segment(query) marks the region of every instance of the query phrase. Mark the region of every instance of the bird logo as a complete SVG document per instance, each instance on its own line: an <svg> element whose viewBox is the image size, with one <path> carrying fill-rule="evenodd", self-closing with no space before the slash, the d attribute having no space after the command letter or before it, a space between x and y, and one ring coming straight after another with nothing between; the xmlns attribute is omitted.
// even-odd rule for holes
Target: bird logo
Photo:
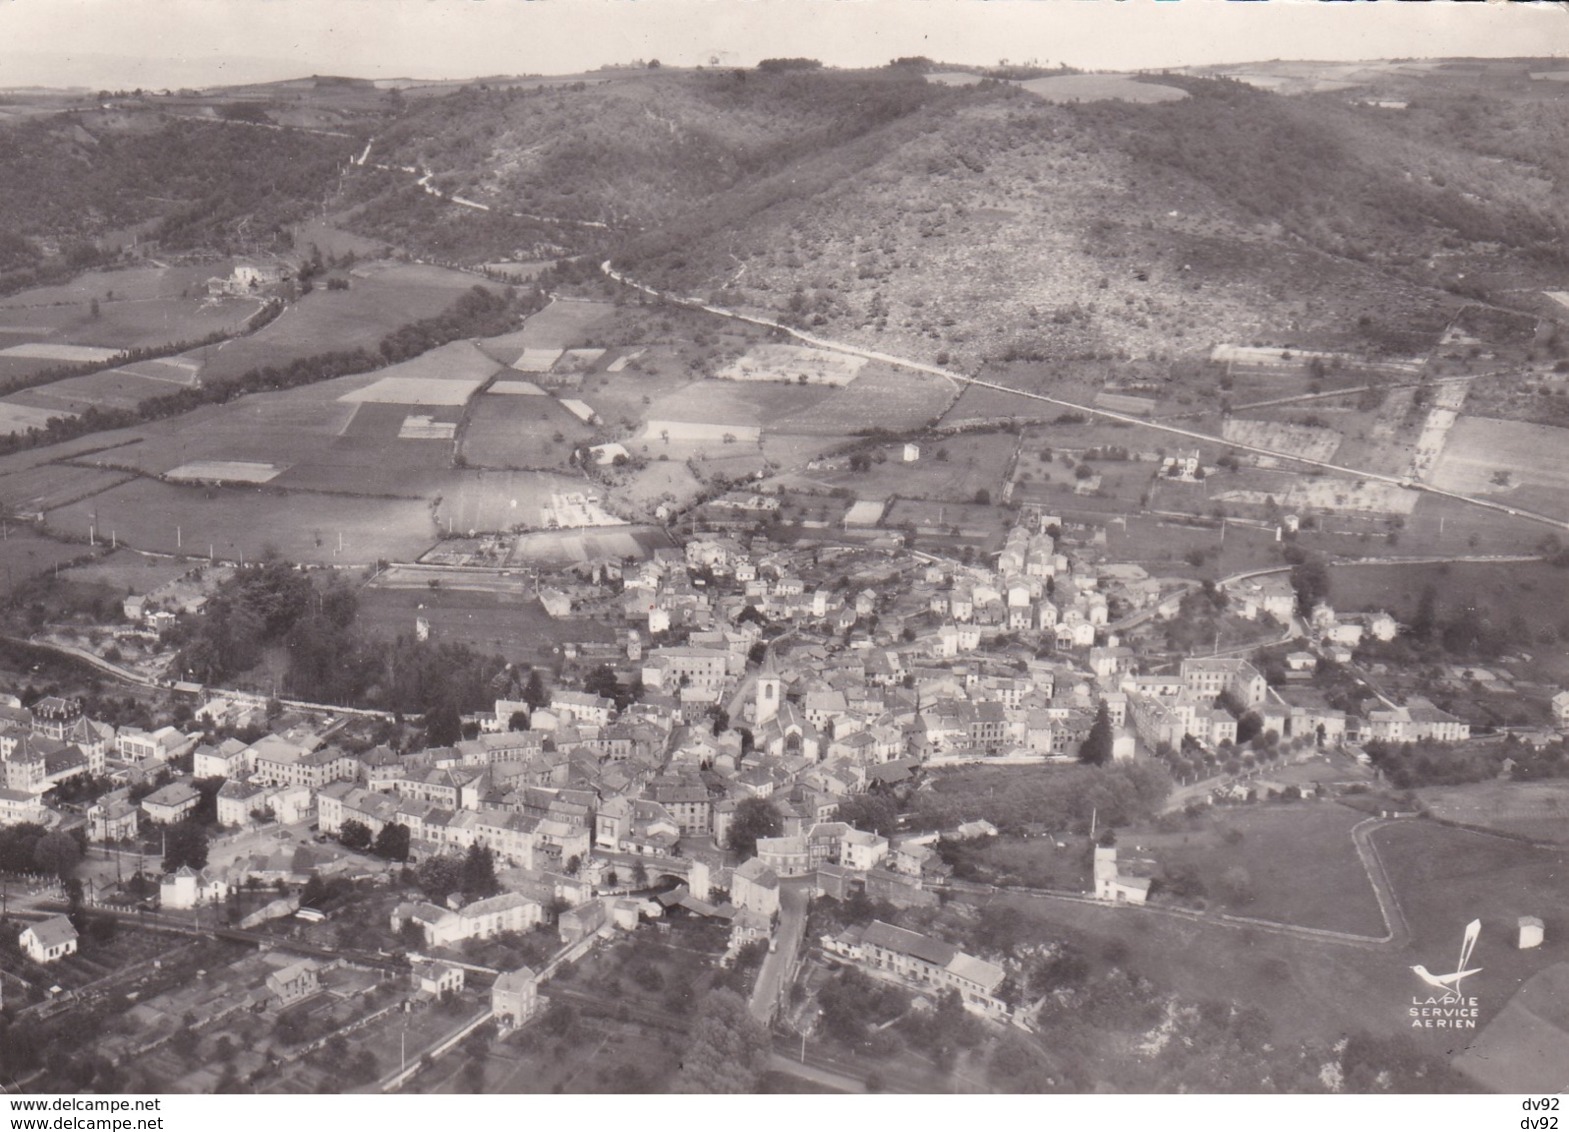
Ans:
<svg viewBox="0 0 1569 1132"><path fill-rule="evenodd" d="M1461 998L1461 984L1464 979L1481 971L1481 967L1467 968L1481 929L1480 920L1473 920L1465 927L1458 961L1454 973L1439 975L1431 974L1424 965L1418 964L1411 968L1426 984L1442 992L1444 1001L1454 1001Z"/></svg>

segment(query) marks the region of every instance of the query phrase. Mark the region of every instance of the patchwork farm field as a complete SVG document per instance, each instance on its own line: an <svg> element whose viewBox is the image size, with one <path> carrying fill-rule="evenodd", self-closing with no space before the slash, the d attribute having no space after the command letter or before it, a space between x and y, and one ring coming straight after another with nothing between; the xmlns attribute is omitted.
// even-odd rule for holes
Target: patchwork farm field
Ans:
<svg viewBox="0 0 1569 1132"><path fill-rule="evenodd" d="M542 525L544 510L549 506L553 493L594 491L584 480L543 472L504 470L460 469L445 473L440 482L434 513L440 529L463 533L470 531L507 531L520 527L535 528Z"/></svg>
<svg viewBox="0 0 1569 1132"><path fill-rule="evenodd" d="M773 429L780 432L819 435L845 435L879 428L894 431L906 431L925 427L940 417L953 401L957 391L952 382L934 375L900 369L880 363L869 363L855 380L807 408L779 417L773 421Z"/></svg>
<svg viewBox="0 0 1569 1132"><path fill-rule="evenodd" d="M598 341L600 335L615 323L619 311L614 304L594 301L557 299L526 319L521 329L505 335L479 340L478 346L503 365L512 366L528 351L550 352L557 355L566 350L604 344Z"/></svg>
<svg viewBox="0 0 1569 1132"><path fill-rule="evenodd" d="M354 268L349 291L314 290L257 333L212 351L205 362L201 378L209 380L237 375L259 366L280 366L314 354L359 349L375 350L387 334L408 322L439 315L477 282L472 275L424 265L375 263Z"/></svg>
<svg viewBox="0 0 1569 1132"><path fill-rule="evenodd" d="M645 418L758 428L771 428L800 414L807 414L835 394L823 385L801 385L780 382L705 380L688 384L671 394L658 398L645 411Z"/></svg>
<svg viewBox="0 0 1569 1132"><path fill-rule="evenodd" d="M460 448L460 456L471 467L498 468L565 468L574 447L593 436L593 430L551 396L503 395L483 394L473 399L468 408Z"/></svg>
<svg viewBox="0 0 1569 1132"><path fill-rule="evenodd" d="M436 539L428 502L421 500L389 499L279 491L276 487L216 489L137 479L47 513L46 529L81 536L96 519L100 530L114 530L139 549L203 556L210 550L221 561L257 560L271 550L290 561L324 564L370 564L380 559L409 560L419 557Z"/></svg>

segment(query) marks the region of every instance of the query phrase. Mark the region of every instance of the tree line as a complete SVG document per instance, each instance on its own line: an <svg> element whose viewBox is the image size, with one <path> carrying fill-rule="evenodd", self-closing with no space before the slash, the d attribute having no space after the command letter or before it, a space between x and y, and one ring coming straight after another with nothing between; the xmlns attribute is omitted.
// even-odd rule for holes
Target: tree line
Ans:
<svg viewBox="0 0 1569 1132"><path fill-rule="evenodd" d="M384 336L376 351L360 349L311 355L280 366L263 366L144 400L133 408L89 407L77 417L51 417L44 426L0 438L0 455L61 442L98 432L124 428L181 415L209 404L221 404L250 393L280 391L379 369L408 359L460 338L493 336L514 329L519 319L539 309L546 299L541 291L495 290L476 284L441 314L407 324Z"/></svg>

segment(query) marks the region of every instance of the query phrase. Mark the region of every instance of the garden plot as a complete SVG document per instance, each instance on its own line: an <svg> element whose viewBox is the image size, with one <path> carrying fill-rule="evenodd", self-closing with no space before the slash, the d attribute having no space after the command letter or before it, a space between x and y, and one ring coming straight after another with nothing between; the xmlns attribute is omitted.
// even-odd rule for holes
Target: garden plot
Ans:
<svg viewBox="0 0 1569 1132"><path fill-rule="evenodd" d="M752 347L740 358L719 371L716 376L722 379L736 381L789 382L843 386L853 381L867 363L867 359L837 352L787 344L760 344Z"/></svg>
<svg viewBox="0 0 1569 1132"><path fill-rule="evenodd" d="M1287 455L1318 461L1329 461L1341 444L1342 436L1333 429L1274 421L1244 419L1229 417L1223 422L1222 435L1226 441L1264 448Z"/></svg>

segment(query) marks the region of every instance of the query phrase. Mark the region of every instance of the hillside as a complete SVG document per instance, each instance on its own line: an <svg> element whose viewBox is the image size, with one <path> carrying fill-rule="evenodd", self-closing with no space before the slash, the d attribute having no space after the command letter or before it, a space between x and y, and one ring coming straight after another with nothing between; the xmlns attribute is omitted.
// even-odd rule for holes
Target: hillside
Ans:
<svg viewBox="0 0 1569 1132"><path fill-rule="evenodd" d="M414 101L375 140L373 162L430 170L432 186L490 207L489 213L440 201L394 170L366 170L351 181L349 226L364 234L460 261L613 254L621 266L659 286L707 296L897 350L972 366L988 359L1140 358L1195 351L1219 340L1285 342L1397 353L1425 350L1453 310L1445 292L1507 300L1508 290L1561 281L1569 211L1553 189L1569 172L1563 84L1529 83L1523 62L1479 93L1473 76L1456 85L1441 70L1399 76L1422 95L1395 112L1341 92L1281 96L1226 77L1158 76L1162 101L1049 101L1011 83L987 81L957 87L927 82L920 67L893 66L874 71L652 72L536 89L472 90Z"/></svg>
<svg viewBox="0 0 1569 1132"><path fill-rule="evenodd" d="M243 123L176 119L152 110L106 112L94 109L15 122L0 129L6 156L0 163L0 294L50 280L98 261L104 253L131 241L131 229L173 251L202 248L221 253L279 245L283 226L308 214L324 197L355 142L352 138L292 130L266 129Z"/></svg>

